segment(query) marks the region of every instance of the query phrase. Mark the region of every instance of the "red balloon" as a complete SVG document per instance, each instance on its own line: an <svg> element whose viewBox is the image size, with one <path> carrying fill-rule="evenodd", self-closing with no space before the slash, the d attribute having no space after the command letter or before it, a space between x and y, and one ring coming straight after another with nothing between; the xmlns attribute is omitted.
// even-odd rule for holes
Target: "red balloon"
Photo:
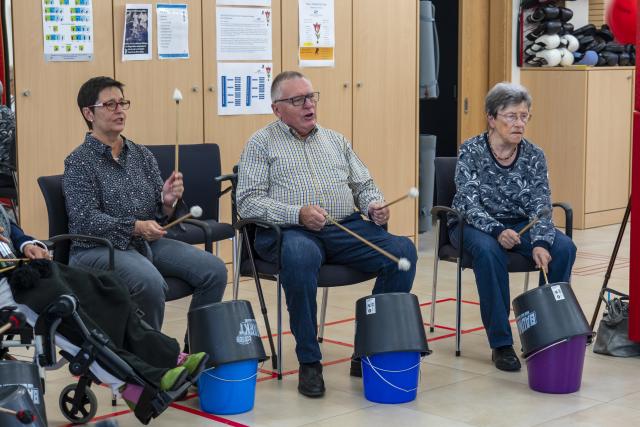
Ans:
<svg viewBox="0 0 640 427"><path fill-rule="evenodd" d="M624 44L636 44L636 32L638 9L638 0L612 0L607 11L607 22L611 29L617 41Z"/></svg>

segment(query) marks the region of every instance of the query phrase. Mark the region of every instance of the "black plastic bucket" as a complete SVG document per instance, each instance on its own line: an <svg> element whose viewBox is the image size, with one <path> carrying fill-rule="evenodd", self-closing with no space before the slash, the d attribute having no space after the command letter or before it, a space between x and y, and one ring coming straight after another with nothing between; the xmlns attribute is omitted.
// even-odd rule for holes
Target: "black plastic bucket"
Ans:
<svg viewBox="0 0 640 427"><path fill-rule="evenodd" d="M210 304L190 310L188 314L188 334L191 353L203 351L209 354L208 366L218 366L222 364L253 359L263 361L267 358L250 303L245 300L237 300Z"/></svg>
<svg viewBox="0 0 640 427"><path fill-rule="evenodd" d="M559 341L582 335L593 335L585 316L570 285L564 281L557 283L551 283L532 289L520 295L513 300L513 307L521 342L523 355L525 358L533 353Z"/></svg>
<svg viewBox="0 0 640 427"><path fill-rule="evenodd" d="M360 357L390 352L418 352L424 355L430 353L428 346L418 300L415 295L408 293L387 293L363 297L356 301L355 357Z"/></svg>
<svg viewBox="0 0 640 427"><path fill-rule="evenodd" d="M22 386L31 400L38 412L39 419L43 420L43 425L47 425L46 418L46 412L40 377L37 364L19 361L0 361L0 393L5 394L5 388L9 388L15 386ZM4 418L0 425L4 427Z"/></svg>
<svg viewBox="0 0 640 427"><path fill-rule="evenodd" d="M5 427L23 427L27 426L36 427L47 427L47 420L41 416L40 411L36 408L28 390L21 385L0 386L0 407L18 412L21 411L29 411L35 416L35 420L27 424L22 423L15 415L4 413L0 413L0 426Z"/></svg>

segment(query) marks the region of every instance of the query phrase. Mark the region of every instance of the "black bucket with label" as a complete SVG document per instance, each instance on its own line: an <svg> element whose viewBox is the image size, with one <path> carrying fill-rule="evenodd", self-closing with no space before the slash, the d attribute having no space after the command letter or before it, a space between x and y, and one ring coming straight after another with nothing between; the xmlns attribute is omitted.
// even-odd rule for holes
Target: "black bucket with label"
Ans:
<svg viewBox="0 0 640 427"><path fill-rule="evenodd" d="M188 314L188 334L191 353L204 351L210 355L208 366L216 366L227 363L255 359L262 361L266 360L266 355L252 308L250 303L245 300L237 300L210 304L190 310Z"/></svg>
<svg viewBox="0 0 640 427"><path fill-rule="evenodd" d="M17 412L20 414L11 414L4 412L0 412L0 426L5 427L23 427L27 426L34 427L46 427L47 423L46 419L35 406L29 391L21 385L0 386L0 408ZM22 411L28 411L32 416L32 422L26 422L29 418L27 413L20 413ZM26 417L23 421L21 417Z"/></svg>
<svg viewBox="0 0 640 427"><path fill-rule="evenodd" d="M585 316L570 285L564 281L557 283L551 283L532 289L520 295L513 300L513 307L521 342L523 355L526 358L537 351L556 343L573 337L586 335L590 337L593 335Z"/></svg>
<svg viewBox="0 0 640 427"><path fill-rule="evenodd" d="M9 396L7 389L14 390L15 386L22 386L25 392L38 412L37 417L42 420L42 424L33 424L47 426L46 416L46 412L40 377L37 365L33 363L18 361L0 361L0 394L5 397ZM0 421L0 426L12 425L14 424L4 424L6 416L3 415L2 423ZM10 408L15 410L14 406Z"/></svg>

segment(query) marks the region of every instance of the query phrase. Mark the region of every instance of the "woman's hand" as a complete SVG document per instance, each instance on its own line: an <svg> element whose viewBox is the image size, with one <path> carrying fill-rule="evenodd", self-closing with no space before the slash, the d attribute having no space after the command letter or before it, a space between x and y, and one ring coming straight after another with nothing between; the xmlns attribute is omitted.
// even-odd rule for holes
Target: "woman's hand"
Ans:
<svg viewBox="0 0 640 427"><path fill-rule="evenodd" d="M183 177L182 173L174 171L171 175L165 182L163 186L162 192L163 196L163 202L165 207L171 209L175 208L175 203L182 197L184 190Z"/></svg>
<svg viewBox="0 0 640 427"><path fill-rule="evenodd" d="M551 262L552 258L549 252L545 248L538 246L533 248L532 256L537 268L542 269L546 272L548 272L548 264Z"/></svg>
<svg viewBox="0 0 640 427"><path fill-rule="evenodd" d="M497 239L501 246L506 249L509 250L520 243L520 238L519 234L515 231L511 229L506 229L501 232Z"/></svg>
<svg viewBox="0 0 640 427"><path fill-rule="evenodd" d="M28 244L23 247L22 251L25 256L26 257L33 260L38 259L50 259L49 250L45 249L38 245L32 244Z"/></svg>
<svg viewBox="0 0 640 427"><path fill-rule="evenodd" d="M143 221L139 220L135 222L134 235L140 236L144 239L148 241L154 241L159 239L163 237L167 232L154 220L149 220Z"/></svg>

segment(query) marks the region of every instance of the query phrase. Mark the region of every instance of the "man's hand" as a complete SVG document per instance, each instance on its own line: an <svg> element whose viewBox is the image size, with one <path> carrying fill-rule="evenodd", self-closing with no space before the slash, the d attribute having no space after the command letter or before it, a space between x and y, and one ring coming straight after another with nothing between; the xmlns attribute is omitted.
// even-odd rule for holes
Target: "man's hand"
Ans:
<svg viewBox="0 0 640 427"><path fill-rule="evenodd" d="M551 255L545 248L538 246L533 248L532 256L537 268L542 269L546 272L548 272L548 266L552 259Z"/></svg>
<svg viewBox="0 0 640 427"><path fill-rule="evenodd" d="M159 239L163 237L167 232L154 220L150 220L142 221L138 220L135 223L134 235L140 236L144 239L148 241L154 241Z"/></svg>
<svg viewBox="0 0 640 427"><path fill-rule="evenodd" d="M381 208L385 204L381 202L370 202L368 209L368 213L369 217L373 220L375 224L379 225L383 225L387 223L390 217L390 211L388 207Z"/></svg>
<svg viewBox="0 0 640 427"><path fill-rule="evenodd" d="M502 232L501 232L497 239L501 246L506 249L509 250L520 243L520 238L519 234L515 231L511 229L506 229Z"/></svg>
<svg viewBox="0 0 640 427"><path fill-rule="evenodd" d="M184 190L183 177L182 173L174 171L171 175L165 182L162 189L164 206L168 208L174 208L174 203L182 197Z"/></svg>
<svg viewBox="0 0 640 427"><path fill-rule="evenodd" d="M49 251L45 249L38 245L32 244L28 244L23 247L22 251L25 256L26 257L33 260L38 259L50 259Z"/></svg>
<svg viewBox="0 0 640 427"><path fill-rule="evenodd" d="M325 216L327 213L324 209L317 205L308 205L301 208L299 214L299 222L305 227L309 229L314 231L318 231L322 229L326 222Z"/></svg>

